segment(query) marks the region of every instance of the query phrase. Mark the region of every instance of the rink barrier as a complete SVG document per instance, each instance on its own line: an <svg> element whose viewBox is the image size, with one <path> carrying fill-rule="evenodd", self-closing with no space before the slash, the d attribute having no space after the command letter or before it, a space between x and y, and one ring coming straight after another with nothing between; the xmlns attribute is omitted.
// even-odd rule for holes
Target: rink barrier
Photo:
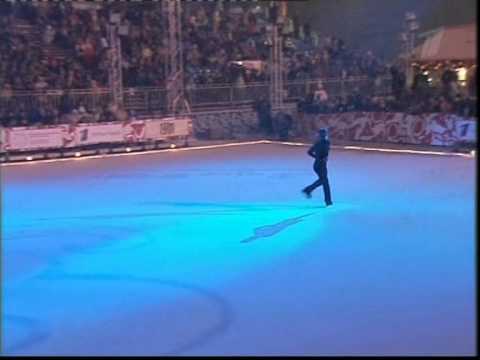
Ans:
<svg viewBox="0 0 480 360"><path fill-rule="evenodd" d="M199 140L228 140L251 139L258 136L259 122L257 113L252 109L232 109L230 110L193 113L187 118L158 117L121 122L66 124L54 126L0 128L0 152L24 151L78 147L106 143L126 143L133 144L179 137L193 137ZM461 144L476 144L476 119L467 119L451 114L436 114L414 115L399 113L372 113L360 112L329 114L297 114L294 108L290 107L283 110L291 115L294 120L289 132L291 137L308 139L321 128L328 128L330 137L333 141L412 145L421 145L445 147ZM274 124L274 129L278 128L279 124Z"/></svg>
<svg viewBox="0 0 480 360"><path fill-rule="evenodd" d="M167 143L176 146L177 140L184 140L184 144L188 146L188 139L204 140L208 143L213 140L228 141L233 145L238 143L239 139L249 140L258 135L258 116L253 109L231 109L227 110L192 113L190 117L179 118L155 116L122 122L66 124L56 126L0 128L0 162L22 161L14 156L25 154L24 160L31 161L40 159L57 161L61 157L95 155L101 156L117 154L105 154L99 147L106 148L108 153L117 152L130 152L139 153L155 151ZM476 144L476 119L465 119L452 114L437 114L415 115L396 113L366 113L362 112L331 114L295 114L295 109L287 106L284 111L291 114L295 120L289 134L294 137L304 139L312 137L319 128L325 127L329 129L329 135L333 143L362 143L366 145L342 147L346 150L372 150L388 152L442 155L452 154L464 144L464 150ZM428 151L411 149L413 145L436 147L440 150ZM409 149L386 149L389 144L397 144ZM208 136L202 138L201 132L209 132ZM248 141L241 141L242 144L252 144ZM382 145L371 147L372 143ZM97 150L90 150L96 146Z"/></svg>
<svg viewBox="0 0 480 360"><path fill-rule="evenodd" d="M1 163L0 166L30 165L40 163L53 163L63 161L79 161L84 160L136 155L161 153L166 152L172 152L189 151L230 147L247 145L268 144L277 144L291 146L298 146L307 147L312 145L309 143L295 142L266 140L259 140L255 141L250 141L229 143L208 145L203 145L179 148L175 147L171 147L163 149L129 152L101 154L102 155L81 155L73 157L50 159L32 159L29 161L6 163ZM402 149L396 149L368 147L341 145L331 145L333 149L356 151L374 151L388 153L397 153L423 155L448 156L454 156L466 158L476 158L476 151L474 150L468 153L433 151Z"/></svg>
<svg viewBox="0 0 480 360"><path fill-rule="evenodd" d="M302 134L310 134L315 133L321 128L328 128L330 139L338 141L351 141L360 142L420 145L446 147L461 143L476 143L476 118L464 118L454 114L445 114L437 113L416 115L404 113L367 112L351 112L349 113L323 114L304 114L298 117L297 131Z"/></svg>
<svg viewBox="0 0 480 360"><path fill-rule="evenodd" d="M390 144L414 145L446 147L467 144L471 145L476 143L476 118L465 118L452 114L424 114L416 115L401 113L367 112L356 112L329 114L306 114L298 113L295 108L288 107L282 110L292 116L293 122L288 132L291 137L309 139L321 128L328 128L330 138L335 141L342 142L356 142ZM210 112L199 114L193 114L194 138L205 140L233 140L241 138L247 139L258 133L259 121L257 113L252 110L237 110ZM273 123L273 129L279 129L283 125L277 124L274 118Z"/></svg>
<svg viewBox="0 0 480 360"><path fill-rule="evenodd" d="M348 150L365 151L372 151L392 153L414 154L421 155L428 155L451 156L459 156L469 158L475 157L477 151L473 150L468 153L457 152L435 151L425 150L403 149L399 149L380 147L367 147L363 146L341 145L331 145L332 149ZM297 142L275 141L269 141L269 143L274 143L295 146L312 146L308 143Z"/></svg>
<svg viewBox="0 0 480 360"><path fill-rule="evenodd" d="M172 138L190 137L193 133L192 117L165 117L163 118L121 121L101 123L91 123L65 124L54 126L32 127L17 127L0 129L0 152L32 151L54 149L66 151L71 148L76 148L101 144L126 144L133 145L153 141L168 140Z"/></svg>

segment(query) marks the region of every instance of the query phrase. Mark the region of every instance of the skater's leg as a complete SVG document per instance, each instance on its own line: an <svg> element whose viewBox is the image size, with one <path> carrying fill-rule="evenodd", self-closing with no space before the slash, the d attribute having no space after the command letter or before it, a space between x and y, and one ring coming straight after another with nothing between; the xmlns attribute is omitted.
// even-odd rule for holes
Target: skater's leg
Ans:
<svg viewBox="0 0 480 360"><path fill-rule="evenodd" d="M315 182L309 185L305 188L307 191L311 193L312 192L318 187L322 185L323 181L322 179L317 179Z"/></svg>
<svg viewBox="0 0 480 360"><path fill-rule="evenodd" d="M311 197L311 193L319 186L322 185L323 181L324 180L318 179L313 183L304 188L302 191L309 199Z"/></svg>
<svg viewBox="0 0 480 360"><path fill-rule="evenodd" d="M311 193L318 187L322 185L324 186L324 193L327 205L331 205L330 190L329 183L328 183L326 163L324 162L315 162L314 166L314 170L318 177L318 179L313 183L309 185L302 190L307 196L307 197L311 197Z"/></svg>
<svg viewBox="0 0 480 360"><path fill-rule="evenodd" d="M323 172L321 166L320 167L318 163L315 163L313 169L316 174L318 178L315 182L309 185L302 190L309 198L312 191L313 192L318 186L322 185L323 181Z"/></svg>
<svg viewBox="0 0 480 360"><path fill-rule="evenodd" d="M323 182L323 184L324 198L327 205L328 206L333 204L331 198L331 193L328 178L326 175Z"/></svg>

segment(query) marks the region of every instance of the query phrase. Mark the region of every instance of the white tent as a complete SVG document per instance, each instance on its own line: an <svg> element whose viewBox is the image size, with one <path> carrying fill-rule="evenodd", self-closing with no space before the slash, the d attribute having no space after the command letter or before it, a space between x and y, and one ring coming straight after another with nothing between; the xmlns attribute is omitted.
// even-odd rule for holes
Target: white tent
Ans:
<svg viewBox="0 0 480 360"><path fill-rule="evenodd" d="M455 61L476 62L476 24L463 25L443 28L433 31L431 35L420 45L415 49L414 53L415 61L421 62L444 61Z"/></svg>

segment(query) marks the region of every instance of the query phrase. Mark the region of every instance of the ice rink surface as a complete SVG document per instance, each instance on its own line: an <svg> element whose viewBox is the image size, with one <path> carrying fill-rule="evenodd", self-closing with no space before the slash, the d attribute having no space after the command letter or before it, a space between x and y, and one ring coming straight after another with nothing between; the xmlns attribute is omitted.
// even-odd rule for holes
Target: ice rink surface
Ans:
<svg viewBox="0 0 480 360"><path fill-rule="evenodd" d="M475 159L469 158L333 150L330 155L329 174L334 206L325 209L321 187L308 200L299 191L315 179L306 148L276 144L261 144L234 147L2 167L2 332L3 354L60 355L473 355L475 351Z"/></svg>

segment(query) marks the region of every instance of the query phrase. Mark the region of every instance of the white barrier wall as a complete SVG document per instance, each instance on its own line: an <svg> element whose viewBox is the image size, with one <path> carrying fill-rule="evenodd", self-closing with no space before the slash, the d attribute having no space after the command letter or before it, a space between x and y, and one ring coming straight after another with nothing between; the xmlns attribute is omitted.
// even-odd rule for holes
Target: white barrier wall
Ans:
<svg viewBox="0 0 480 360"><path fill-rule="evenodd" d="M125 143L140 142L150 140L163 140L173 137L192 136L192 119L185 117L183 118L172 118L152 119L124 122L117 122L94 124L83 123L74 125L61 125L54 127L36 128L20 127L0 129L0 151L17 151L67 147L73 147L93 144L127 142Z"/></svg>

